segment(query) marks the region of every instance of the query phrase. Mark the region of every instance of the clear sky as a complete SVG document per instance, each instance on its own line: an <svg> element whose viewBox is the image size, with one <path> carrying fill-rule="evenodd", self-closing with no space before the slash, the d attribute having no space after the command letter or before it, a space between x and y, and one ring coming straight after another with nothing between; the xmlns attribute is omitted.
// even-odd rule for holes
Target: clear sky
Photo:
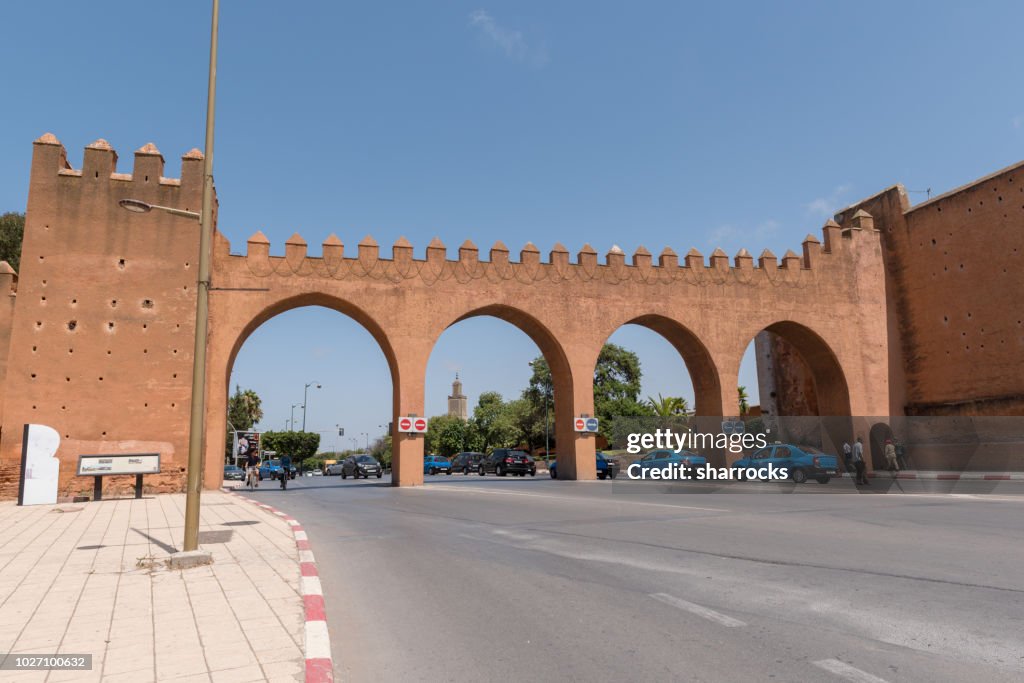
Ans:
<svg viewBox="0 0 1024 683"><path fill-rule="evenodd" d="M688 250L793 250L836 209L898 181L913 191L944 191L1024 158L1024 51L1019 48L1024 5L1018 2L701 3L638 2L277 2L222 2L215 175L221 208L219 228L239 251L250 234L262 229L280 255L287 237L299 230L315 255L323 238L333 231L349 246L371 233L383 247L406 235L421 258L431 237L438 236L452 249L469 237L484 251L499 238L515 253L530 240L546 254L557 240L574 253L587 241L603 254L609 247ZM0 44L0 211L24 210L32 140L48 130L56 134L80 167L83 147L100 136L111 141L128 173L133 150L152 140L167 157L167 176L177 176L181 153L203 144L209 29L209 2L41 1L0 6L4 37ZM256 331L239 354L233 381L257 390L265 402L264 428L283 428L307 381L324 384L310 396L307 429L343 427L360 441L390 419L390 381L384 358L367 332L338 313L305 308L282 315ZM427 377L428 413L442 412L454 371L461 371L471 402L484 389L514 396L525 386L536 347L506 322L476 318L446 331L432 357ZM666 342L647 330L622 329L612 340L638 351L645 371L644 392L692 396L684 366ZM740 381L755 387L752 363L746 363Z"/></svg>

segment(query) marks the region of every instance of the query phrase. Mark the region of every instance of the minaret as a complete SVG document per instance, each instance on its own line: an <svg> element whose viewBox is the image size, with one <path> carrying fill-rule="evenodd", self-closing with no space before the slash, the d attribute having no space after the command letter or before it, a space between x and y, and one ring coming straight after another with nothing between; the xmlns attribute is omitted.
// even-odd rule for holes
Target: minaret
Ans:
<svg viewBox="0 0 1024 683"><path fill-rule="evenodd" d="M462 384L456 372L455 380L452 385L452 393L448 398L448 415L458 417L463 420L468 419L468 411L467 398L462 392Z"/></svg>

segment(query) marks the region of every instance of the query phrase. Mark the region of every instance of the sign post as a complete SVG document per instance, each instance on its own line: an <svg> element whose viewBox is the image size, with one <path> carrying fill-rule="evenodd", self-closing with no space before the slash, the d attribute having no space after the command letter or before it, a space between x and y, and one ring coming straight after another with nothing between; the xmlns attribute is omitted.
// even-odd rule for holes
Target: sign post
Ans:
<svg viewBox="0 0 1024 683"><path fill-rule="evenodd" d="M574 430L578 433L597 433L599 429L599 422L598 418L590 416L579 416L574 419Z"/></svg>
<svg viewBox="0 0 1024 683"><path fill-rule="evenodd" d="M407 417L400 417L398 421L398 432L410 434L426 434L428 423L425 417L409 416Z"/></svg>
<svg viewBox="0 0 1024 683"><path fill-rule="evenodd" d="M144 453L142 454L81 455L80 455L76 475L81 476L94 476L94 482L93 501L102 501L102 477L109 475L135 475L135 498L140 499L142 495L143 474L157 474L160 470L160 453Z"/></svg>

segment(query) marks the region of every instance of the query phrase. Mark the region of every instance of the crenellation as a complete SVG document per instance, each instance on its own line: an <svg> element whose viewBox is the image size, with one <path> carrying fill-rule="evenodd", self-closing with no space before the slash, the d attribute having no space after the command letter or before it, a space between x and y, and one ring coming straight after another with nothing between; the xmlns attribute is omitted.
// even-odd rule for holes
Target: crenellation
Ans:
<svg viewBox="0 0 1024 683"><path fill-rule="evenodd" d="M10 264L6 261L0 261L0 294L7 293L12 295L16 292L18 276L16 272Z"/></svg>
<svg viewBox="0 0 1024 683"><path fill-rule="evenodd" d="M585 243L577 254L577 263L587 275L591 275L597 271L598 264L597 261L597 252L589 243Z"/></svg>
<svg viewBox="0 0 1024 683"><path fill-rule="evenodd" d="M800 270L802 263L801 264L802 259L792 249L788 249L782 258L780 268L790 271L796 271Z"/></svg>
<svg viewBox="0 0 1024 683"><path fill-rule="evenodd" d="M108 179L117 171L117 154L105 139L100 138L86 146L84 151L82 173L84 177L94 180L102 179Z"/></svg>
<svg viewBox="0 0 1024 683"><path fill-rule="evenodd" d="M269 257L270 243L267 237L260 231L256 231L247 241L247 258L252 258L265 260Z"/></svg>
<svg viewBox="0 0 1024 683"><path fill-rule="evenodd" d="M742 271L753 271L753 258L749 251L745 248L741 248L734 258L735 268Z"/></svg>
<svg viewBox="0 0 1024 683"><path fill-rule="evenodd" d="M307 255L308 245L304 238L296 231L285 243L285 260L292 269L297 272L302 265Z"/></svg>
<svg viewBox="0 0 1024 683"><path fill-rule="evenodd" d="M635 251L632 257L632 261L631 262L633 267L638 267L649 268L652 264L652 255L644 246L640 245Z"/></svg>
<svg viewBox="0 0 1024 683"><path fill-rule="evenodd" d="M822 231L824 242L824 251L827 253L834 253L836 248L841 244L840 240L842 236L842 228L835 220L830 218L826 222L822 227Z"/></svg>
<svg viewBox="0 0 1024 683"><path fill-rule="evenodd" d="M778 259L770 249L765 248L762 252L758 259L758 267L770 276L774 274L778 267Z"/></svg>
<svg viewBox="0 0 1024 683"><path fill-rule="evenodd" d="M359 243L357 247L358 253L358 262L361 264L365 271L369 272L377 263L379 259L379 246L372 236L367 235Z"/></svg>
<svg viewBox="0 0 1024 683"><path fill-rule="evenodd" d="M704 259L702 253L693 246L687 253L684 260L685 267L693 269L703 269L705 265Z"/></svg>
<svg viewBox="0 0 1024 683"><path fill-rule="evenodd" d="M549 253L549 263L553 266L560 277L566 277L569 271L569 253L565 246L557 242Z"/></svg>
<svg viewBox="0 0 1024 683"><path fill-rule="evenodd" d="M158 183L163 174L164 162L164 157L152 142L144 145L135 151L135 158L132 176L135 184Z"/></svg>
<svg viewBox="0 0 1024 683"><path fill-rule="evenodd" d="M679 267L678 256L674 250L666 246L661 252L659 256L658 263L659 267L673 270Z"/></svg>
<svg viewBox="0 0 1024 683"><path fill-rule="evenodd" d="M465 265L476 265L479 261L479 252L477 247L471 240L466 239L459 248L459 261Z"/></svg>
<svg viewBox="0 0 1024 683"><path fill-rule="evenodd" d="M720 248L716 248L712 253L710 257L710 268L714 269L721 272L729 272L729 260L725 251Z"/></svg>
<svg viewBox="0 0 1024 683"><path fill-rule="evenodd" d="M428 263L432 263L436 265L442 265L447 259L447 246L441 241L439 237L434 237L427 246L426 253L426 259Z"/></svg>
<svg viewBox="0 0 1024 683"><path fill-rule="evenodd" d="M614 268L619 268L625 266L625 255L621 248L617 245L613 245L606 254L605 263L606 266Z"/></svg>
<svg viewBox="0 0 1024 683"><path fill-rule="evenodd" d="M803 266L808 269L815 267L818 263L822 251L820 242L813 234L808 234L802 242L803 256Z"/></svg>

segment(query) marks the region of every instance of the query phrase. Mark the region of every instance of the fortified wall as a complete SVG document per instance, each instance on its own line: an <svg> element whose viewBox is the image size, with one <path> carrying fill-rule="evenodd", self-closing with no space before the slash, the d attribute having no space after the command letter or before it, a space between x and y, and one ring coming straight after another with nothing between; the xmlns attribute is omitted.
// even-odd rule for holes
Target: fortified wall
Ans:
<svg viewBox="0 0 1024 683"><path fill-rule="evenodd" d="M694 249L681 258L668 247L656 257L641 247L630 257L614 248L601 258L588 244L573 257L559 244L544 258L530 243L514 259L499 241L484 260L474 243L464 242L453 259L436 239L417 260L408 241L398 240L388 258L370 237L350 252L334 234L324 241L320 256L310 256L305 239L295 234L277 257L261 232L250 237L244 253L234 253L222 234L214 233L208 376L205 486L220 485L228 381L236 354L251 332L273 316L299 306L323 305L355 318L379 341L392 373L393 417L424 414L424 375L433 345L447 327L470 316L492 315L518 326L536 342L553 370L560 475L593 479L593 439L571 431L571 416L593 413L592 369L603 344L622 324L641 324L664 336L683 357L694 384L698 416L737 415L736 387L741 359L751 338L775 344L776 413L784 415L795 406L833 416L891 415L967 398L988 410L1020 405L1021 378L1006 369L1024 347L1019 319L1000 320L999 309L1019 311L1012 294L1020 291L1021 198L1007 189L1021 182L1010 168L967 189L910 209L900 188L893 188L847 210L780 259L767 250L756 259L744 249L732 259L719 248L707 259ZM86 147L81 170L71 169L63 146L49 133L35 142L21 272L0 271L0 497L14 496L23 423L49 424L61 433L61 496L88 490L92 480L73 476L78 454L159 451L163 473L146 479L147 489L181 490L187 451L198 242L198 222L165 213L132 214L118 207L125 198L194 211L201 205L202 156L196 149L182 157L181 179L163 178L163 155L151 144L136 150L132 174L117 172L117 154L102 139ZM395 481L403 486L422 483L422 439L394 434ZM871 426L850 419L838 422L834 439L866 435ZM989 230L1004 234L1006 248L998 253L981 245ZM940 342L933 342L936 312L947 317ZM1005 209L963 204L963 193ZM966 273L986 301L972 304ZM937 250L945 251L942 274L932 267ZM802 376L782 382L797 362ZM130 478L111 486L129 488Z"/></svg>

